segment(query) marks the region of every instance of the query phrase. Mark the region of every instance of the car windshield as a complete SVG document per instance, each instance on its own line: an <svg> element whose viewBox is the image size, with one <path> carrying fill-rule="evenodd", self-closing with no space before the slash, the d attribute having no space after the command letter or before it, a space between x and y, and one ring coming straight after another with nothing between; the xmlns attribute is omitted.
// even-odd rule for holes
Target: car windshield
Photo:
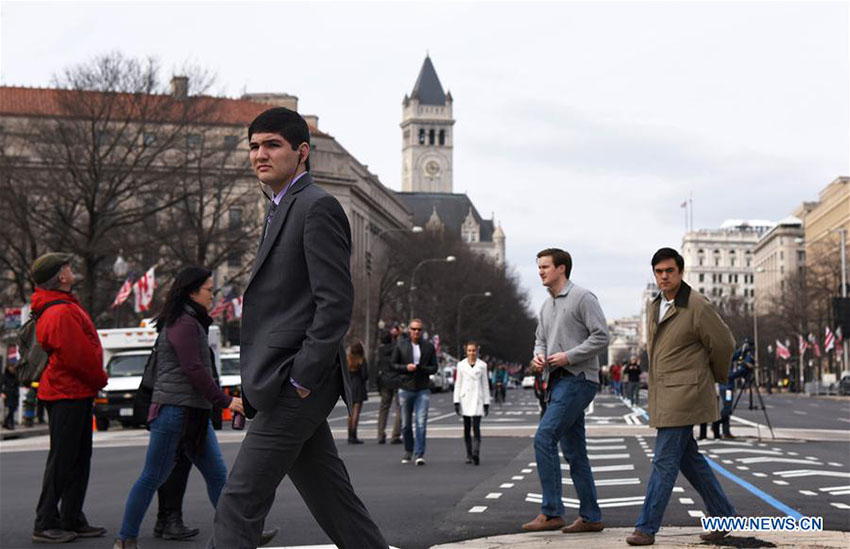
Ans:
<svg viewBox="0 0 850 549"><path fill-rule="evenodd" d="M148 354L142 355L120 355L112 357L109 362L107 368L108 375L111 377L123 377L142 376L148 356Z"/></svg>
<svg viewBox="0 0 850 549"><path fill-rule="evenodd" d="M231 358L221 358L221 375L240 375L240 361L238 357L233 357Z"/></svg>

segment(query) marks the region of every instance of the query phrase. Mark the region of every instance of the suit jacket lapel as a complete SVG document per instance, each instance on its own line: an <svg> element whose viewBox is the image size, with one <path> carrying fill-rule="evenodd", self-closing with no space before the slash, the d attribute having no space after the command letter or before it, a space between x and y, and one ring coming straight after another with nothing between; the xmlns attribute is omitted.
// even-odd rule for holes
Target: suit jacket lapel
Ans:
<svg viewBox="0 0 850 549"><path fill-rule="evenodd" d="M275 240L282 229L286 217L297 194L312 182L311 175L307 173L299 179L291 189L285 195L278 206L271 224L262 242L249 279L248 287L267 257L272 247Z"/></svg>

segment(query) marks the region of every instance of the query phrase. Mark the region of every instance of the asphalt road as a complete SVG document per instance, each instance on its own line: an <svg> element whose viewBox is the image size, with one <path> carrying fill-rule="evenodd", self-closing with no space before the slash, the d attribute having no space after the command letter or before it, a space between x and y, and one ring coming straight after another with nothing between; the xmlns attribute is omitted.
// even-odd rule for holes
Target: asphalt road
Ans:
<svg viewBox="0 0 850 549"><path fill-rule="evenodd" d="M375 444L373 432L377 401L366 402L362 434L368 444L353 446L337 441L356 490L393 546L416 549L456 540L519 531L520 524L538 514L540 492L530 435L500 436L517 429L532 433L537 420L537 407L531 391L511 390L503 408L494 407L483 423L482 465L478 467L464 464L464 447L449 395L432 395L426 466L401 465L401 446ZM850 530L850 446L844 442L759 441L751 440L717 441L702 441L701 448L718 468L722 468L721 483L740 514L777 516L789 512L824 517L826 529ZM633 525L638 514L649 474L654 431L641 427L643 417L611 395L599 395L587 420L591 435L588 445L605 523L612 527ZM108 526L113 537L119 528L126 496L142 467L147 433L138 430L113 430L97 434L86 511L92 523ZM46 454L45 442L33 439L0 445L0 546L5 548L32 547L29 537ZM283 529L275 543L279 546L317 545L329 543L289 482L284 480L267 523ZM165 542L151 537L155 511L151 508L143 525L141 542L146 549L202 547L210 531L212 512L200 475L193 471L184 504L185 522L202 530L195 542ZM681 476L664 518L667 525L694 526L704 509L698 495ZM227 464L233 463L241 434L222 430L219 435ZM564 494L568 520L577 512L576 496L565 469ZM329 418L334 429L345 428L344 408L338 406ZM74 548L109 547L108 539L74 541ZM801 406L798 398L792 410L776 411L777 421L796 420L793 410ZM593 436L594 432L620 426L626 434Z"/></svg>

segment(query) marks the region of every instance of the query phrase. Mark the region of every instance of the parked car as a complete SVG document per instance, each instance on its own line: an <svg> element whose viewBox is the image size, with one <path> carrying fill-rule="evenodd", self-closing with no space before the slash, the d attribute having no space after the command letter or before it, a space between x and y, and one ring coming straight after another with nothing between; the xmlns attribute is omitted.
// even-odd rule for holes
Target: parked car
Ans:
<svg viewBox="0 0 850 549"><path fill-rule="evenodd" d="M532 375L525 375L522 380L521 385L523 389L533 389L535 381L535 377Z"/></svg>
<svg viewBox="0 0 850 549"><path fill-rule="evenodd" d="M845 396L850 395L850 373L845 373L840 380L838 386L838 391L839 395Z"/></svg>
<svg viewBox="0 0 850 549"><path fill-rule="evenodd" d="M115 353L111 356L106 367L108 378L108 383L99 393L95 400L94 411L96 426L98 430L104 431L108 429L111 421L117 421L126 427L143 425L146 423L148 410L135 404L135 394L139 387L146 363L151 351L147 350L138 350Z"/></svg>
<svg viewBox="0 0 850 549"><path fill-rule="evenodd" d="M429 375L429 387L432 392L438 393L446 390L446 386L447 384L445 378L444 373L438 369L437 373Z"/></svg>
<svg viewBox="0 0 850 549"><path fill-rule="evenodd" d="M443 368L443 373L445 388L445 390L450 391L454 390L455 378L455 370L451 366L447 366Z"/></svg>

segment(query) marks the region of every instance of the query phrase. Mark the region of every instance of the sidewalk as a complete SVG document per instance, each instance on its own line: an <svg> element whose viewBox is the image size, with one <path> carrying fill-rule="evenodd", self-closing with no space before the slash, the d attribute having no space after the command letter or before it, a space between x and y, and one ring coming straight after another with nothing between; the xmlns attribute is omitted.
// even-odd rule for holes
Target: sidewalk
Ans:
<svg viewBox="0 0 850 549"><path fill-rule="evenodd" d="M0 440L23 438L35 436L48 435L49 433L49 429L47 424L40 424L36 423L31 427L26 427L22 425L16 425L14 430L9 430L4 428L0 428Z"/></svg>
<svg viewBox="0 0 850 549"><path fill-rule="evenodd" d="M742 532L734 533L726 538L719 545L702 542L698 536L703 530L692 527L665 527L656 535L655 548L702 547L808 547L845 549L850 546L850 533L834 531L812 532ZM629 547L624 540L634 530L630 528L609 528L600 533L572 534L564 534L559 531L504 535L450 543L434 546L430 549L532 549L574 546L581 546L596 549L623 549Z"/></svg>

